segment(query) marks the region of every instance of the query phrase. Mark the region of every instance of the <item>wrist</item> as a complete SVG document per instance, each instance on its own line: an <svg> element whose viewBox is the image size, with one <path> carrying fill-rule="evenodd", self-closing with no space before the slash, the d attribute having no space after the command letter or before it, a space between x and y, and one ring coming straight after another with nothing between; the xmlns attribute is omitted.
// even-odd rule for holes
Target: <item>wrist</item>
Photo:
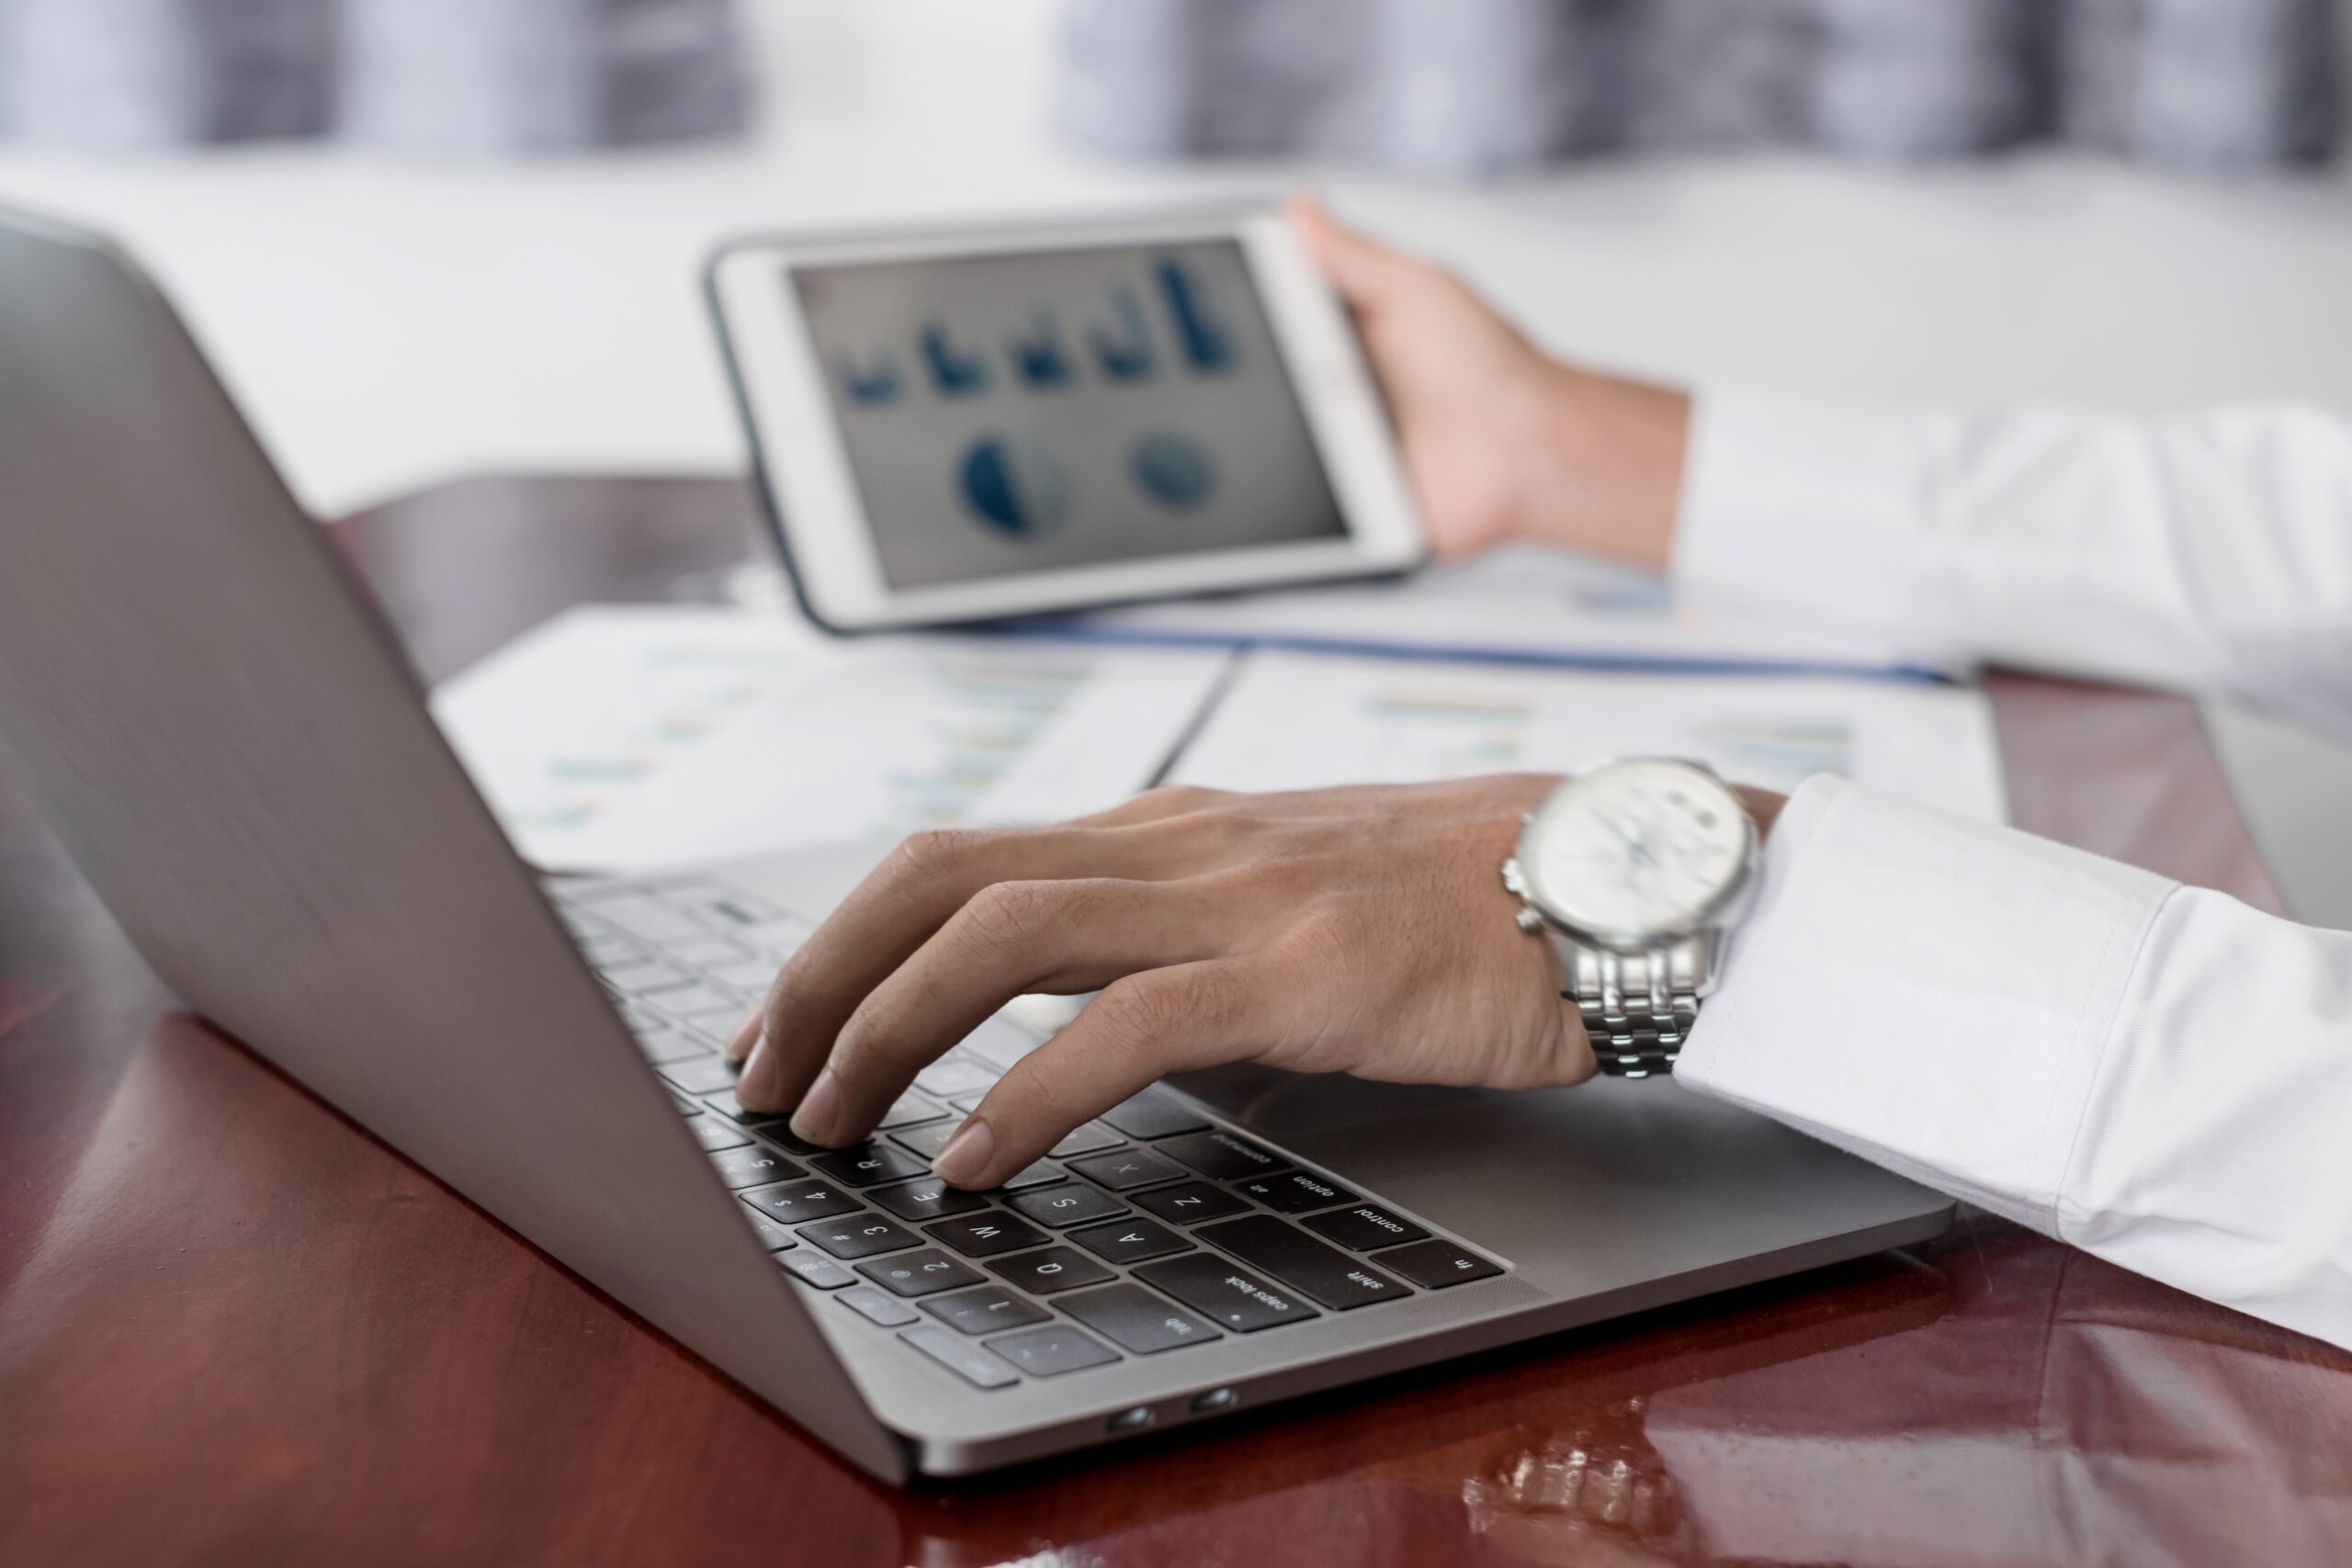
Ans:
<svg viewBox="0 0 2352 1568"><path fill-rule="evenodd" d="M1590 554L1652 570L1665 570L1670 559L1689 441L1690 398L1677 389L1589 372L1545 360L1506 395L1517 497L1505 525L1508 538Z"/></svg>
<svg viewBox="0 0 2352 1568"><path fill-rule="evenodd" d="M1734 785L1734 792L1740 799L1755 825L1759 843L1768 840L1771 831L1787 803L1787 795L1752 786Z"/></svg>

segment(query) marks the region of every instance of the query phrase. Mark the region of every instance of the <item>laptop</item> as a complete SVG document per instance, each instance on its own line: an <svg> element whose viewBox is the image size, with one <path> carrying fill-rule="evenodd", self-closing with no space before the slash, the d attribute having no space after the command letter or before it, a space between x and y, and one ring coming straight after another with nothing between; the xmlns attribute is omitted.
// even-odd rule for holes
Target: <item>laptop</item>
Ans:
<svg viewBox="0 0 2352 1568"><path fill-rule="evenodd" d="M130 937L183 1002L866 1471L888 1482L974 1472L1211 1422L1301 1395L1932 1237L1951 1222L1949 1200L1784 1128L1653 1078L1508 1095L1226 1069L1159 1084L1078 1132L1001 1191L967 1195L929 1176L927 1159L965 1108L1039 1039L1010 1014L992 1021L921 1076L870 1144L820 1149L738 1106L718 1043L781 961L884 850L867 843L630 882L545 878L521 862L435 727L398 641L323 533L302 514L164 299L124 254L92 234L0 217L0 765L26 786Z"/></svg>

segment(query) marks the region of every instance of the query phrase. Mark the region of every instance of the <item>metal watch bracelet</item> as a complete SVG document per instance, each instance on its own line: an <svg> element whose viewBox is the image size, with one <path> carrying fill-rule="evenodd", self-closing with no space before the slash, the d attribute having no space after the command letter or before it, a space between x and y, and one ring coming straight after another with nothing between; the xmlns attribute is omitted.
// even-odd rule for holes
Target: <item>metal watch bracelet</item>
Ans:
<svg viewBox="0 0 2352 1568"><path fill-rule="evenodd" d="M1589 948L1555 932L1552 939L1568 985L1562 994L1577 1006L1600 1072L1615 1077L1638 1077L1671 1073L1696 1017L1710 956L1705 938L1690 939L1657 953L1623 954Z"/></svg>

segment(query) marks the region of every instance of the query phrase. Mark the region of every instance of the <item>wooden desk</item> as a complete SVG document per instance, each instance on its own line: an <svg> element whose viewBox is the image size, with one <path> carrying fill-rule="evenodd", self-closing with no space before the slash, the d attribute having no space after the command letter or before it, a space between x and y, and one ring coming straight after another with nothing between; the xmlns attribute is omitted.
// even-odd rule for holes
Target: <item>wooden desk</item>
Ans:
<svg viewBox="0 0 2352 1568"><path fill-rule="evenodd" d="M1498 1562L2290 1563L2352 1561L2352 1358L2144 1281L2002 1223L1979 1219L1936 1245L1614 1324L1215 1429L989 1483L892 1495L847 1472L796 1430L269 1069L169 1005L15 787L0 778L0 1563L35 1565L295 1562L997 1564ZM720 480L498 479L447 487L353 521L340 530L436 678L573 600L695 596L754 543L742 490ZM2276 907L2191 709L2177 700L2020 679L1993 683L2020 824ZM1590 1517L1611 1491L1641 1494L1639 1518Z"/></svg>

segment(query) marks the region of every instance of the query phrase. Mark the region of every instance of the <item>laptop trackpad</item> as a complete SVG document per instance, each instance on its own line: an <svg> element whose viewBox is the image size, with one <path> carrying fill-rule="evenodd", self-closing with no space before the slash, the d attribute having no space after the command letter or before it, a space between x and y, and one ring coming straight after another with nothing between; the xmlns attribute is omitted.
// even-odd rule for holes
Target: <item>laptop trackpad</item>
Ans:
<svg viewBox="0 0 2352 1568"><path fill-rule="evenodd" d="M1239 1066L1185 1075L1171 1083L1298 1156L1515 1262L1533 1282L1567 1294L1588 1293L1907 1223L1926 1235L1939 1226L1951 1201L1755 1114L1660 1080L1599 1079L1577 1087L1518 1092L1391 1085Z"/></svg>
<svg viewBox="0 0 2352 1568"><path fill-rule="evenodd" d="M1374 1082L1340 1074L1305 1075L1248 1064L1235 1064L1172 1077L1167 1081L1244 1126L1277 1141L1410 1116L1490 1096L1491 1090Z"/></svg>

